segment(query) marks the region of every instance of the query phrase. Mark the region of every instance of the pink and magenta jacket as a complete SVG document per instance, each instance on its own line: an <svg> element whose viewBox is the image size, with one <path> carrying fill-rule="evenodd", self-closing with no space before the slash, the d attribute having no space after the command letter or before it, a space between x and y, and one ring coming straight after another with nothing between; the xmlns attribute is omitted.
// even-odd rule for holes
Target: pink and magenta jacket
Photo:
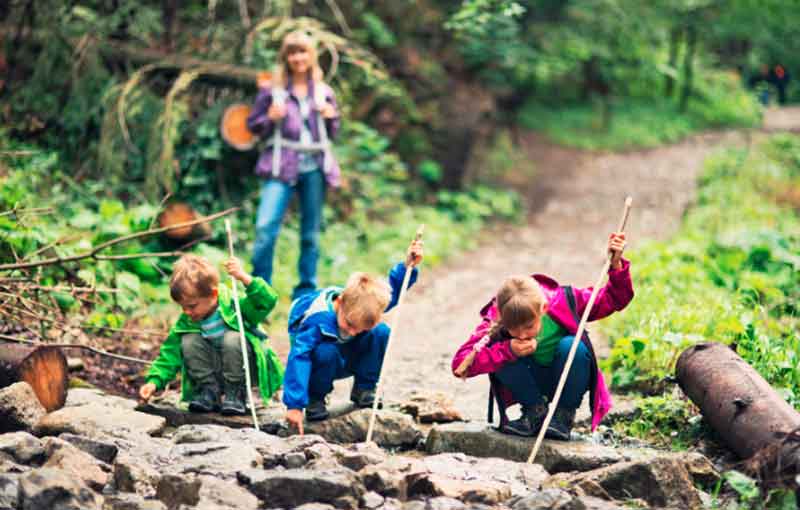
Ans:
<svg viewBox="0 0 800 510"><path fill-rule="evenodd" d="M630 262L623 258L621 269L610 270L607 284L599 290L592 310L589 316L590 321L601 319L625 308L634 295L630 273ZM538 273L531 276L540 284L548 303L547 312L550 318L574 335L577 331L578 325L571 311L564 289L550 277ZM517 359L510 346L510 341L499 341L485 346L477 353L466 377L492 373L500 369L504 364ZM480 312L482 319L470 337L457 351L452 361L452 369L454 372L464 359L473 349L474 345L487 335L493 324L500 317L494 297ZM612 402L602 374L598 368L595 383L590 385L591 389L592 431L611 408ZM592 287L574 288L574 292L578 317L582 316L592 291ZM497 396L506 406L515 403L508 388L500 386ZM595 359L592 365L597 366Z"/></svg>

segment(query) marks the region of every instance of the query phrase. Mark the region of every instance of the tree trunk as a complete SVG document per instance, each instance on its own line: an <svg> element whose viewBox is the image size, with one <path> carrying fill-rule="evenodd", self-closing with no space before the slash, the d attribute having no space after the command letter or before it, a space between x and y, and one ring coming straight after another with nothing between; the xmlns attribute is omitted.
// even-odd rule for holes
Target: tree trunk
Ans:
<svg viewBox="0 0 800 510"><path fill-rule="evenodd" d="M164 29L163 33L162 43L166 51L171 51L174 47L175 22L179 5L179 0L162 0L162 21Z"/></svg>
<svg viewBox="0 0 800 510"><path fill-rule="evenodd" d="M0 348L0 387L5 387L20 381L27 382L33 389L43 407L49 412L62 408L67 397L68 379L68 370L66 358L59 348L44 346L33 346L13 344L3 344Z"/></svg>
<svg viewBox="0 0 800 510"><path fill-rule="evenodd" d="M697 36L696 29L693 25L689 25L686 30L686 52L684 56L684 68L683 85L680 102L680 112L686 112L693 87L693 60L696 47L696 40Z"/></svg>
<svg viewBox="0 0 800 510"><path fill-rule="evenodd" d="M676 376L682 390L701 410L704 417L714 429L741 458L746 459L767 447L771 446L800 427L800 414L777 394L762 376L729 347L716 343L702 343L690 347L681 354L676 365ZM796 460L800 467L800 451Z"/></svg>
<svg viewBox="0 0 800 510"><path fill-rule="evenodd" d="M678 54L681 32L680 28L675 28L670 31L669 50L669 58L668 65L670 69L674 71L677 67L678 61ZM675 79L673 75L667 75L665 83L665 95L667 98L672 97L674 91Z"/></svg>

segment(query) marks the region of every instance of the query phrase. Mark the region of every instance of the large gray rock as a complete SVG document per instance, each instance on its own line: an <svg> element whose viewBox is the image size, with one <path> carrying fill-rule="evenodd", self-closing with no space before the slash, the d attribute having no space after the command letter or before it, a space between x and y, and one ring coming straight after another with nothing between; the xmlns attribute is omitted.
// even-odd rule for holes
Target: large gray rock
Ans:
<svg viewBox="0 0 800 510"><path fill-rule="evenodd" d="M579 490L587 495L608 499L629 499L640 498L652 506L694 509L702 508L701 500L683 460L675 455L667 454L644 460L623 462L584 473L574 474L561 473L553 476L544 483L544 487L569 487Z"/></svg>
<svg viewBox="0 0 800 510"><path fill-rule="evenodd" d="M11 509L15 510L19 508L19 490L18 475L9 473L0 473L0 509Z"/></svg>
<svg viewBox="0 0 800 510"><path fill-rule="evenodd" d="M514 496L523 496L540 487L542 483L549 475L540 465L519 463L497 458L476 458L457 453L455 454L441 454L421 459L421 463L424 468L422 472L410 473L406 476L407 494L409 498L420 496L445 496L472 503L481 503L492 505L500 503Z"/></svg>
<svg viewBox="0 0 800 510"><path fill-rule="evenodd" d="M389 457L383 462L366 466L360 470L358 474L367 490L375 492L387 498L407 499L407 487L406 478L412 474L425 472L425 467L421 460L397 455Z"/></svg>
<svg viewBox="0 0 800 510"><path fill-rule="evenodd" d="M103 510L168 510L166 506L161 502L157 500L145 499L140 495L131 493L121 493L109 496L106 496L103 505Z"/></svg>
<svg viewBox="0 0 800 510"><path fill-rule="evenodd" d="M0 451L9 455L17 462L27 465L39 465L45 460L45 451L41 440L26 432L20 431L0 435Z"/></svg>
<svg viewBox="0 0 800 510"><path fill-rule="evenodd" d="M156 491L156 498L165 504L168 508L172 509L184 504L193 507L200 501L199 492L201 484L200 480L194 477L190 477L175 475L164 475L159 480Z"/></svg>
<svg viewBox="0 0 800 510"><path fill-rule="evenodd" d="M74 388L69 390L65 404L65 407L73 407L90 404L94 404L106 407L114 407L126 410L134 410L137 404L135 400L107 394L98 389L84 388Z"/></svg>
<svg viewBox="0 0 800 510"><path fill-rule="evenodd" d="M121 438L128 438L142 434L157 435L163 431L167 422L162 418L114 406L105 406L98 403L87 403L87 404L64 408L46 415L39 421L34 429L34 433L39 436L56 435L67 433L91 437L106 436Z"/></svg>
<svg viewBox="0 0 800 510"><path fill-rule="evenodd" d="M411 416L400 412L381 410L376 414L375 427L373 433L373 441L380 446L392 448L414 448L422 440L423 435ZM306 424L305 429L307 433L319 435L331 442L338 443L353 443L365 441L369 424L371 409L359 409L344 415L318 422L311 422Z"/></svg>
<svg viewBox="0 0 800 510"><path fill-rule="evenodd" d="M106 441L99 439L81 436L68 433L64 433L59 436L59 438L70 443L85 452L91 455L101 461L110 464L114 461L118 452L118 447L110 441Z"/></svg>
<svg viewBox="0 0 800 510"><path fill-rule="evenodd" d="M42 467L58 469L64 472L72 478L78 480L99 492L109 480L110 466L99 461L92 456L69 443L58 438L46 438L44 445L46 452L47 460Z"/></svg>
<svg viewBox="0 0 800 510"><path fill-rule="evenodd" d="M176 392L171 392L156 400L152 400L147 404L137 406L135 410L152 415L163 417L170 427L180 427L190 425L219 425L231 428L254 428L251 414L239 416L227 416L217 413L200 413L190 412L186 403L180 401L180 394ZM256 412L260 430L274 435L285 428L284 420L285 410L282 406L277 405L266 407L256 399Z"/></svg>
<svg viewBox="0 0 800 510"><path fill-rule="evenodd" d="M224 481L214 477L206 476L200 476L201 485L199 492L199 500L195 508L197 510L257 510L260 504L259 499L241 486L234 482Z"/></svg>
<svg viewBox="0 0 800 510"><path fill-rule="evenodd" d="M154 497L158 483L161 477L160 473L155 467L145 460L128 453L122 453L115 459L113 477L115 489L125 492L132 492L144 497Z"/></svg>
<svg viewBox="0 0 800 510"><path fill-rule="evenodd" d="M19 481L20 509L25 510L100 510L102 501L94 492L74 478L62 471L50 468L39 468L20 476Z"/></svg>
<svg viewBox="0 0 800 510"><path fill-rule="evenodd" d="M305 469L294 469L281 471L247 470L239 473L239 482L260 499L272 507L292 508L307 503L315 502L332 504L338 508L356 509L365 490L354 471L344 468L322 471L313 471Z"/></svg>
<svg viewBox="0 0 800 510"><path fill-rule="evenodd" d="M458 409L456 409L451 398L442 392L415 392L405 401L399 406L401 411L411 415L422 423L447 423L457 421L463 421L463 417Z"/></svg>
<svg viewBox="0 0 800 510"><path fill-rule="evenodd" d="M534 445L535 438L523 438L500 433L482 423L454 423L436 426L429 432L425 449L429 453L459 452L478 457L497 457L520 462L526 462ZM535 460L551 473L566 471L586 471L625 460L625 451L611 448L583 441L558 441L544 440Z"/></svg>
<svg viewBox="0 0 800 510"><path fill-rule="evenodd" d="M623 510L627 507L620 506L612 502L589 496L576 496L562 489L549 488L534 493L518 500L511 505L511 510Z"/></svg>
<svg viewBox="0 0 800 510"><path fill-rule="evenodd" d="M4 388L0 389L0 433L23 430L27 431L32 430L38 421L46 414L46 410L39 401L30 385L25 382L18 382Z"/></svg>

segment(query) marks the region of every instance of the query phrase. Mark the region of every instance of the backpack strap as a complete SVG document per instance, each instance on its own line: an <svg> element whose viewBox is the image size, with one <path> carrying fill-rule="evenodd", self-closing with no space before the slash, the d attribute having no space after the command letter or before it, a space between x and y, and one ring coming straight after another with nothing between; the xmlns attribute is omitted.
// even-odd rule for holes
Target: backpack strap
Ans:
<svg viewBox="0 0 800 510"><path fill-rule="evenodd" d="M571 312L576 323L576 325L580 324L580 318L577 312L577 308L575 296L573 287L569 285L563 286L563 287L569 306Z"/></svg>

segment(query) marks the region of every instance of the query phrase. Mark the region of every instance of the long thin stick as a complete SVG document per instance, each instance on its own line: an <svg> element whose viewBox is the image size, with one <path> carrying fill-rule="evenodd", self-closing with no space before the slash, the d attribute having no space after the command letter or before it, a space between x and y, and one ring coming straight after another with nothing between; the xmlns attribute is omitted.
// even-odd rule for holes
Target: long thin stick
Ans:
<svg viewBox="0 0 800 510"><path fill-rule="evenodd" d="M526 463L532 463L538 452L547 429L556 409L574 358L576 351L595 301L597 295L610 266L612 254L609 254L594 286L591 295L585 308L572 343L566 362L553 398L550 403L548 413L543 423L534 446ZM618 232L624 231L628 218L632 201L632 197L627 197L625 201L624 209Z"/></svg>
<svg viewBox="0 0 800 510"><path fill-rule="evenodd" d="M126 361L148 365L152 362L132 357L110 353L106 351L100 350L89 346L77 344L62 344L42 342L20 338L3 334L0 334L0 340L37 345L69 349L79 349L86 350L99 355Z"/></svg>
<svg viewBox="0 0 800 510"><path fill-rule="evenodd" d="M391 322L390 331L383 362L376 387L375 397L373 403L366 439L366 442L370 442L372 438L379 401L381 397L383 386L383 376L389 356L392 343L391 341L399 322L400 309L407 289L409 285L410 277L414 267L410 267L409 261L407 259L405 273L398 297L398 299ZM416 241L421 240L424 230L424 225L420 225L415 236Z"/></svg>
<svg viewBox="0 0 800 510"><path fill-rule="evenodd" d="M236 207L230 209L191 221L168 226L130 234L109 240L94 247L90 250L80 254L63 257L57 257L35 261L9 264L0 264L0 271L6 271L16 269L26 269L48 265L70 262L92 257L96 259L117 260L125 258L134 258L146 256L172 256L174 253L153 253L122 255L97 255L100 251L111 246L127 241L168 231L195 225L201 223L205 223L240 210Z"/></svg>
<svg viewBox="0 0 800 510"><path fill-rule="evenodd" d="M233 298L234 301L238 327L240 335L240 342L242 353L245 372L246 392L251 411L255 429L260 430L252 395L251 381L248 352L242 316L238 296L237 282L235 278L232 278ZM225 218L225 226L228 239L229 253L232 258L234 256L232 232L229 219Z"/></svg>

